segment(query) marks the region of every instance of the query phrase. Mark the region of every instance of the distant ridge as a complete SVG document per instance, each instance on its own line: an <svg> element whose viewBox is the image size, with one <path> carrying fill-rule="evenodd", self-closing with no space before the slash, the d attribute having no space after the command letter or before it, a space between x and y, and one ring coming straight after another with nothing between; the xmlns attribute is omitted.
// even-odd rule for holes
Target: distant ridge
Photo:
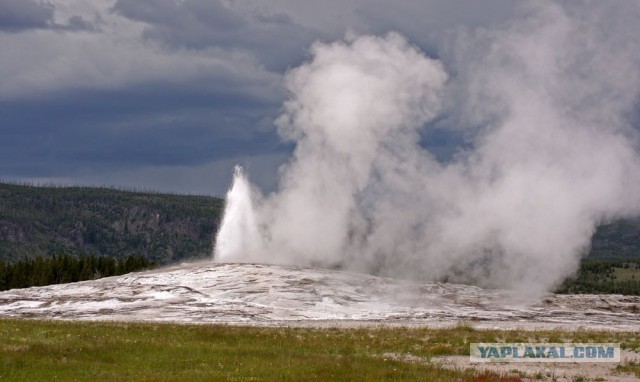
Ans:
<svg viewBox="0 0 640 382"><path fill-rule="evenodd" d="M19 186L38 188L71 189L99 189L141 194L164 195L193 196L210 196L212 195L197 193L181 193L169 191L161 191L157 189L149 187L143 187L127 186L111 184L96 184L88 185L72 184L61 182L47 181L45 182L21 180L9 180L0 178L0 185Z"/></svg>
<svg viewBox="0 0 640 382"><path fill-rule="evenodd" d="M599 226L592 238L591 250L586 259L598 259L619 260L636 259L640 258L640 218L636 217L631 219L618 220L611 223Z"/></svg>
<svg viewBox="0 0 640 382"><path fill-rule="evenodd" d="M158 264L166 264L186 259L201 258L211 255L213 238L218 226L224 203L222 199L208 196L181 195L118 189L55 185L47 187L20 184L0 183L0 260L13 261L26 257L49 256L56 254L90 254L117 257L140 255Z"/></svg>
<svg viewBox="0 0 640 382"><path fill-rule="evenodd" d="M223 199L208 196L182 195L132 189L60 185L56 184L47 186L9 183L0 183L0 260L12 262L26 257L33 258L39 255L49 257L55 254L100 255L122 258L132 255L141 255L159 265L173 263L186 259L203 258L211 255L214 236L219 224L224 204ZM640 218L632 218L601 225L594 235L587 260L607 259L616 260L640 259Z"/></svg>

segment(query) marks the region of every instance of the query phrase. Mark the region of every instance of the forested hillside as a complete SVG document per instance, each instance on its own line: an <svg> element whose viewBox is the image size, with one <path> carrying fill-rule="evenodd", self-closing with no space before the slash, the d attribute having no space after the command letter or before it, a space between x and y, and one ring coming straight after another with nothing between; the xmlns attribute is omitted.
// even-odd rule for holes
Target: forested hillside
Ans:
<svg viewBox="0 0 640 382"><path fill-rule="evenodd" d="M592 239L592 247L588 257L590 259L624 260L636 258L640 257L640 218L620 220L607 224L601 225L596 231Z"/></svg>
<svg viewBox="0 0 640 382"><path fill-rule="evenodd" d="M55 254L98 255L118 257L141 256L158 264L165 264L188 258L204 257L210 255L214 236L220 220L224 203L222 199L209 197L121 191L112 189L79 187L36 187L0 183L0 260L12 262L25 257L33 258L37 256L50 257ZM626 260L640 258L640 218L617 221L600 226L594 235L588 260Z"/></svg>
<svg viewBox="0 0 640 382"><path fill-rule="evenodd" d="M223 207L223 200L212 197L117 191L112 189L77 187L35 187L0 183L0 260L13 262L26 257L33 258L40 256L46 258L61 254L109 256L119 258L131 256L140 256L157 264L166 264L184 259L205 257L211 254L213 238L218 226Z"/></svg>

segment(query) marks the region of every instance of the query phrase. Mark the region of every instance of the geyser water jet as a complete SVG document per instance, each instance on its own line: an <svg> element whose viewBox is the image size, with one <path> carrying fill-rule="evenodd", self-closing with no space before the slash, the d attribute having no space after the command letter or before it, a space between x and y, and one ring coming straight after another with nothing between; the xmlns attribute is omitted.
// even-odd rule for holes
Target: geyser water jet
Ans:
<svg viewBox="0 0 640 382"><path fill-rule="evenodd" d="M612 15L628 21L632 12L611 2L597 6L562 6L548 2L531 2L519 17L494 29L463 35L443 61L431 59L397 33L380 36L347 37L344 41L313 44L310 60L285 74L285 83L290 95L276 124L282 137L297 143L292 159L282 168L278 191L264 197L253 190L239 170L227 200L227 207L216 247L216 258L221 261L254 261L343 267L378 274L436 280L446 276L451 280L471 282L534 294L550 289L575 269L581 254L586 251L597 223L640 213L640 163L637 132L631 121L640 85L640 42L631 28L607 29ZM443 116L437 128L463 130L465 141L452 160L442 163L420 145L420 134L438 114ZM444 62L454 75L447 77Z"/></svg>
<svg viewBox="0 0 640 382"><path fill-rule="evenodd" d="M241 166L236 165L232 185L226 196L226 203L222 222L216 238L215 257L221 261L227 261L236 259L247 258L256 251L254 244L259 237L254 208L252 202L252 189Z"/></svg>

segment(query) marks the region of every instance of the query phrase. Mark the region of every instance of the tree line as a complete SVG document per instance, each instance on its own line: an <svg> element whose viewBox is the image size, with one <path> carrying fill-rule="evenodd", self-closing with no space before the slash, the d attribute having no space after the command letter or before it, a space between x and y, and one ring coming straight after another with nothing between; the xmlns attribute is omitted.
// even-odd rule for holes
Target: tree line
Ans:
<svg viewBox="0 0 640 382"><path fill-rule="evenodd" d="M87 256L77 256L66 254L56 254L49 258L40 256L30 259L23 259L13 263L8 263L0 260L0 290L6 290L16 288L25 288L35 286L41 286L89 280L105 277L120 275L152 267L154 263L141 256L132 255L117 259L112 257L91 255Z"/></svg>
<svg viewBox="0 0 640 382"><path fill-rule="evenodd" d="M569 278L554 292L562 294L611 294L634 295L640 295L640 263L633 261L609 260L598 260L594 261L583 261L575 276ZM630 277L621 278L616 275L616 270L625 270L630 271Z"/></svg>
<svg viewBox="0 0 640 382"><path fill-rule="evenodd" d="M214 234L217 230L224 206L223 199L203 196L192 196L118 191L109 189L76 187L64 188L45 188L13 185L0 183L0 260L11 262L40 255L46 258L61 253L80 256L87 254L116 257L132 255L140 255L159 264L169 264L189 259L203 258L211 256Z"/></svg>

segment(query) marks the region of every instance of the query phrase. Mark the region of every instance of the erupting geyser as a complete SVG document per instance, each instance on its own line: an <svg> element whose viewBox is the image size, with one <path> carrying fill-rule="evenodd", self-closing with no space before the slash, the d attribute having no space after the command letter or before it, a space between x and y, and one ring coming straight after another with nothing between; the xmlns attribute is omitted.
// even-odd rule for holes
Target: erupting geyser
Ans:
<svg viewBox="0 0 640 382"><path fill-rule="evenodd" d="M435 280L442 277L535 293L550 289L574 270L597 224L607 220L640 213L640 163L637 132L632 118L640 84L640 41L633 31L621 27L610 31L600 12L628 19L628 10L611 5L565 7L547 2L531 2L519 19L491 30L479 31L476 36L464 34L440 61L429 58L399 35L349 37L342 42L313 44L311 59L285 76L289 96L282 115L276 122L282 137L296 142L295 154L282 169L278 191L264 197L250 187L241 170L237 169L215 250L218 261L253 261L341 267L378 274ZM421 131L434 128L456 130L465 140L451 160L439 162L421 143ZM428 123L440 114L438 123Z"/></svg>
<svg viewBox="0 0 640 382"><path fill-rule="evenodd" d="M224 219L217 234L215 251L215 255L218 260L225 261L231 259L236 259L248 256L256 250L252 245L258 236L258 231L251 195L251 187L241 166L236 166L232 185L226 197L226 204L224 214Z"/></svg>

